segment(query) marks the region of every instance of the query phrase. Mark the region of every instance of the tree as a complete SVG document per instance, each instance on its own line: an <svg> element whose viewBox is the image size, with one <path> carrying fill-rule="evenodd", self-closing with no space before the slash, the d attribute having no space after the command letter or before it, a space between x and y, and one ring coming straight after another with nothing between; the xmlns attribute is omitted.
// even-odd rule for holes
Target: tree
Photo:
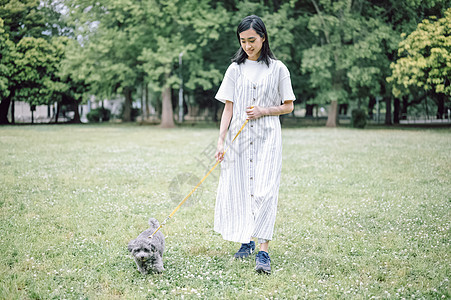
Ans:
<svg viewBox="0 0 451 300"><path fill-rule="evenodd" d="M27 102L31 105L41 105L51 103L53 94L65 90L65 84L61 82L57 76L58 68L64 52L64 38L53 39L49 42L42 38L24 37L17 44L14 50L11 54L12 62L14 65L14 69L10 76L13 80L15 88L15 99Z"/></svg>
<svg viewBox="0 0 451 300"><path fill-rule="evenodd" d="M6 0L0 1L0 18L2 18L4 22L4 29L9 34L9 38L15 43L17 43L24 37L42 37L44 31L47 29L46 24L46 16L43 10L40 9L40 0Z"/></svg>
<svg viewBox="0 0 451 300"><path fill-rule="evenodd" d="M209 89L220 81L221 73L211 65L203 50L211 41L219 38L219 24L216 18L225 16L225 10L219 7L213 10L207 1L184 1L178 0L166 1L146 0L137 2L128 0L99 1L93 4L80 1L67 1L73 24L77 28L76 35L80 36L78 45L71 45L68 54L67 64L71 66L72 78L83 79L90 87L90 92L98 96L108 96L118 93L125 94L125 106L123 120L130 120L130 109L133 95L138 88L149 84L161 94L163 104L162 127L174 127L171 91L179 86L178 58L180 53L184 53L184 80L191 91L200 86L205 89Z"/></svg>
<svg viewBox="0 0 451 300"><path fill-rule="evenodd" d="M10 123L7 117L11 102L17 99L27 102L31 105L48 104L52 101L52 94L64 90L64 84L60 82L57 73L60 61L63 55L65 39L51 36L50 24L46 22L46 10L42 9L41 2L36 0L14 0L0 2L0 15L2 19L0 29L2 48L0 74L1 101L0 106L0 124Z"/></svg>
<svg viewBox="0 0 451 300"><path fill-rule="evenodd" d="M294 92L297 98L296 105L303 101L314 97L313 90L309 84L307 75L302 73L300 66L302 62L302 58L303 50L310 48L312 44L316 42L315 35L308 31L308 17L306 17L314 11L309 11L310 7L303 2L299 1L295 2L291 1L284 3L277 1L273 1L274 11L270 11L262 15L268 30L271 48L277 58L281 60L289 69ZM274 3L279 3L279 7ZM272 7L269 3L266 5Z"/></svg>
<svg viewBox="0 0 451 300"><path fill-rule="evenodd" d="M144 72L139 68L140 62L138 58L145 43L151 42L141 26L146 17L143 11L144 1L137 2L128 0L98 1L93 3L80 0L78 1L65 1L69 11L68 22L76 29L74 34L77 38L78 43L69 43L65 64L71 68L65 68L64 74L77 81L89 86L89 92L101 98L107 98L114 94L122 94L125 99L122 120L127 122L132 120L131 108L136 87L143 82Z"/></svg>
<svg viewBox="0 0 451 300"><path fill-rule="evenodd" d="M10 98L9 82L11 70L11 66L9 62L11 53L14 49L14 45L12 41L10 41L8 33L5 32L4 26L4 22L0 17L0 50L1 48L0 57L0 96L2 100L0 103L0 124L4 124L8 122L7 113L9 109L11 96Z"/></svg>
<svg viewBox="0 0 451 300"><path fill-rule="evenodd" d="M408 95L413 88L423 89L427 93L434 95L433 99L437 102L438 108L437 117L441 119L443 116L445 108L445 99L451 97L451 87L450 83L451 73L451 9L447 9L444 17L439 19L433 18L423 20L410 35L402 34L404 40L400 42L398 53L399 57L397 61L391 64L392 74L386 81L393 83L393 94L396 98Z"/></svg>
<svg viewBox="0 0 451 300"><path fill-rule="evenodd" d="M215 44L221 35L221 25L216 20L221 19L227 19L226 11L220 6L214 9L210 7L208 1L176 0L164 3L156 3L150 0L147 14L154 17L147 19L146 27L159 29L152 32L155 42L146 45L140 57L143 61L143 68L146 72L150 81L155 85L161 87L162 93L162 127L174 127L171 88L178 88L180 84L178 69L179 55L183 54L183 74L186 88L193 92L197 87L207 91L220 81L222 74L214 64L216 48Z"/></svg>
<svg viewBox="0 0 451 300"><path fill-rule="evenodd" d="M327 126L336 127L338 119L338 112L337 105L346 104L354 100L360 106L362 99L366 99L373 95L383 94L385 92L383 88L385 77L381 74L386 74L389 68L389 61L386 53L394 50L396 42L393 38L393 30L379 18L377 10L363 12L362 9L368 5L367 1L359 1L353 2L342 0L333 2L310 0L316 13L310 17L308 27L310 31L316 35L317 39L316 43L308 49L303 51L302 71L310 76L310 86L318 91L313 102L322 105L331 104L327 122Z"/></svg>
<svg viewBox="0 0 451 300"><path fill-rule="evenodd" d="M404 33L408 34L414 30L419 22L427 16L435 16L439 17L443 15L444 10L449 7L449 1L443 0L427 0L423 1L409 0L400 1L388 0L370 0L371 5L368 6L370 11L375 11L380 17L383 22L389 25L393 28L393 38L399 43L402 39L400 35ZM407 106L419 103L426 99L425 95L417 95L418 91L411 89L411 96L403 96L401 102L398 97L394 97L392 91L392 84L384 80L381 83L381 94L386 107L385 124L392 125L392 117L391 108L393 103L394 107L393 118L393 123L399 123L400 113L407 114ZM386 51L387 57L390 63L396 61L398 57L397 45L396 46L393 51ZM381 74L384 79L391 75L391 69L388 73ZM400 107L402 102L402 108Z"/></svg>

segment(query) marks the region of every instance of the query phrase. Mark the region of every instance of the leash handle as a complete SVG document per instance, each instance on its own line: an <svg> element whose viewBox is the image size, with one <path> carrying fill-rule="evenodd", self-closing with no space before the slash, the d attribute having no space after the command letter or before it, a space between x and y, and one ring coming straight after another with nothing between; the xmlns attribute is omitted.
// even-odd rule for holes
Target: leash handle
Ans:
<svg viewBox="0 0 451 300"><path fill-rule="evenodd" d="M197 189L213 171L217 166L218 166L219 162L218 160L215 164L208 172L200 181L191 191L178 205L171 213L153 233L149 238L153 238L153 237L166 223L178 210L186 201ZM233 142L239 135L242 131L250 119L246 119L246 120L241 127L233 139L231 143L223 153L223 157L228 150Z"/></svg>

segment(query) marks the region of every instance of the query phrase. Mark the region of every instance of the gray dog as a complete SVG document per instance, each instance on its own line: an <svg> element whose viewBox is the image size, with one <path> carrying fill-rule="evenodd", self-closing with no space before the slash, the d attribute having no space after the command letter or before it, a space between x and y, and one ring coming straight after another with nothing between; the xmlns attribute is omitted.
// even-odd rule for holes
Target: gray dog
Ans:
<svg viewBox="0 0 451 300"><path fill-rule="evenodd" d="M163 232L159 231L151 238L149 238L159 226L158 222L155 218L151 218L149 221L150 228L141 233L137 238L131 241L128 245L128 249L131 253L135 261L139 271L143 274L147 274L151 272L160 272L164 271L163 262L164 242L164 237Z"/></svg>

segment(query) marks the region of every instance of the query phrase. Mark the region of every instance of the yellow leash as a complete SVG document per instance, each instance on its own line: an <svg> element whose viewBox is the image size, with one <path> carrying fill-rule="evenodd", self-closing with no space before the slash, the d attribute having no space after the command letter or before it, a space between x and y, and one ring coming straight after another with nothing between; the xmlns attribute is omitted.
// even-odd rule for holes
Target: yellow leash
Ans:
<svg viewBox="0 0 451 300"><path fill-rule="evenodd" d="M166 223L178 210L186 201L197 189L205 180L219 164L218 160L215 164L208 172L200 181L191 191L178 205L172 212L163 222L154 232L149 238L152 238ZM248 122L250 120L246 119L239 131L237 133L228 147L223 153L223 157L227 151L230 147L230 146L233 142L238 136L244 128Z"/></svg>

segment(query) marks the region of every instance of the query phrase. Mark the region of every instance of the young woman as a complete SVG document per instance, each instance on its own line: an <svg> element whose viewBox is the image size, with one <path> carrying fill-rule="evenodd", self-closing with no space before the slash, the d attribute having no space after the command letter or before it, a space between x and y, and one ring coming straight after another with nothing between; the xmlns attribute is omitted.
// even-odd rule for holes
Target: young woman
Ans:
<svg viewBox="0 0 451 300"><path fill-rule="evenodd" d="M279 115L292 112L295 98L292 88L289 71L284 64L276 59L270 50L266 28L263 22L258 16L252 15L243 19L236 30L240 47L227 70L222 83L216 95L216 99L225 103L221 121L219 136L215 158L222 163L215 210L214 230L222 234L224 239L241 243L241 247L233 257L238 258L248 258L255 249L255 243L251 238L257 238L261 248L256 257L256 272L270 274L271 270L268 250L269 242L272 238L276 214L282 162L282 145ZM231 144L232 140L246 119L250 120L237 139ZM232 145L224 157L225 145Z"/></svg>

